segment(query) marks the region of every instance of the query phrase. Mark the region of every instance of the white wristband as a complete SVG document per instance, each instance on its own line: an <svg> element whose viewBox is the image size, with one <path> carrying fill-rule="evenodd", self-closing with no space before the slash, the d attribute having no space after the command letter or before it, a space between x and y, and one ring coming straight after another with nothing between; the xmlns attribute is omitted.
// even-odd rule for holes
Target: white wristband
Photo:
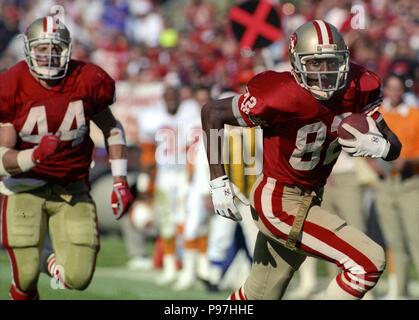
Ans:
<svg viewBox="0 0 419 320"><path fill-rule="evenodd" d="M113 176L127 176L128 160L126 159L112 159L110 160L110 164L112 175Z"/></svg>
<svg viewBox="0 0 419 320"><path fill-rule="evenodd" d="M34 151L34 148L30 149L26 149L18 152L17 157L17 161L18 165L22 172L26 172L35 167L37 165L36 164L33 160L32 156Z"/></svg>

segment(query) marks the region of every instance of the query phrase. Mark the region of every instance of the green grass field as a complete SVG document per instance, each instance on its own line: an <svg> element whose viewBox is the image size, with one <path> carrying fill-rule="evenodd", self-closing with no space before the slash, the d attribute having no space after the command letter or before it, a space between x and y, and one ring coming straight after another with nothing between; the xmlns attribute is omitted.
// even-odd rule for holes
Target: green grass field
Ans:
<svg viewBox="0 0 419 320"><path fill-rule="evenodd" d="M119 237L101 237L101 249L98 256L96 272L91 283L87 289L83 291L79 291L63 289L52 289L50 283L51 278L42 273L40 277L38 288L41 299L46 300L212 300L225 299L230 293L226 291L214 293L207 292L204 287L199 285L195 288L183 291L175 291L169 286L158 286L153 282L159 273L156 271L131 271L124 267L128 259L123 241ZM11 275L9 259L5 250L0 250L0 300L8 299L8 293L11 281Z"/></svg>
<svg viewBox="0 0 419 320"><path fill-rule="evenodd" d="M125 266L128 260L124 243L121 238L114 236L102 237L101 238L101 249L98 256L96 272L91 283L87 289L83 291L79 291L63 289L52 289L50 282L51 279L44 274L41 274L39 281L38 289L42 300L224 300L232 291L222 291L215 293L207 292L203 284L199 284L192 289L181 291L175 291L169 286L159 286L155 284L155 279L159 276L159 272L154 270L148 271L134 271L128 270ZM8 293L11 281L11 276L9 259L5 250L0 250L0 300L4 300L8 299ZM328 281L327 270L325 262L318 263L317 272L321 283L326 285ZM378 295L384 295L387 285L387 276L386 271L376 287ZM412 288L419 295L419 288L417 278L412 265L411 272ZM298 284L298 275L291 281L290 289ZM150 251L152 246L150 242Z"/></svg>

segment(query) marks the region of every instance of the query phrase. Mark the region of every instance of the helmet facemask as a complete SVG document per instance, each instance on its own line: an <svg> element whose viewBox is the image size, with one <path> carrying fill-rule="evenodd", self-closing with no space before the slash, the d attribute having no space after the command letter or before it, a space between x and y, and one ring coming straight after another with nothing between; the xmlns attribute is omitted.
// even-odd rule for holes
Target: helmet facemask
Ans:
<svg viewBox="0 0 419 320"><path fill-rule="evenodd" d="M348 73L349 71L349 50L338 50L331 52L325 52L319 53L311 52L295 53L295 63L293 71L297 75L301 82L300 84L312 93L317 99L322 100L330 99L335 92L345 87ZM334 65L336 68L330 68L326 71L311 71L307 69L307 62L314 59L320 61L325 60L328 65Z"/></svg>
<svg viewBox="0 0 419 320"><path fill-rule="evenodd" d="M67 29L63 26L60 27L66 30L55 30L52 32L45 32L40 30L38 19L29 27L27 32L23 36L25 45L24 50L26 58L26 61L32 74L37 78L51 80L61 79L67 74L68 66L71 56L71 40ZM45 45L48 51L37 52L37 46ZM66 38L61 37L62 33Z"/></svg>

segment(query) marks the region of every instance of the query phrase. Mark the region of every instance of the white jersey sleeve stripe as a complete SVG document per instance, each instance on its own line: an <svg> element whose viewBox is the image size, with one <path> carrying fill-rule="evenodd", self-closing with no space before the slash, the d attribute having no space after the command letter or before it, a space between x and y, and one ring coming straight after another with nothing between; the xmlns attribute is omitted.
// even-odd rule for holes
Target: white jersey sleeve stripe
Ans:
<svg viewBox="0 0 419 320"><path fill-rule="evenodd" d="M232 104L232 110L235 117L240 126L245 127L247 127L248 126L244 120L239 110L238 102L240 97L240 95L237 95L233 97Z"/></svg>

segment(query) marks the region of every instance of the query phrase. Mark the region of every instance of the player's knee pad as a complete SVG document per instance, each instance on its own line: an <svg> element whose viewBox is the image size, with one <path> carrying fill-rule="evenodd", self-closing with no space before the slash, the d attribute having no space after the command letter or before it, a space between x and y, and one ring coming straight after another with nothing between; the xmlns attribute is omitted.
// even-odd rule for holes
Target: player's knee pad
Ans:
<svg viewBox="0 0 419 320"><path fill-rule="evenodd" d="M2 219L3 228L6 232L2 233L2 243L7 248L20 248L35 247L39 245L41 235L46 227L45 220L42 219L42 209L38 202L32 201L33 199L32 195L22 194L16 194L18 195L8 196L4 201L4 211Z"/></svg>
<svg viewBox="0 0 419 320"><path fill-rule="evenodd" d="M347 271L353 274L367 274L380 273L380 274L384 271L386 264L386 257L384 249L379 245L374 243L369 246L368 254L366 254L362 258L358 258L356 261L352 260L346 265L343 266L344 271Z"/></svg>
<svg viewBox="0 0 419 320"><path fill-rule="evenodd" d="M374 263L377 267L377 269L379 272L383 272L386 266L386 256L384 248L378 245L377 246L377 247L374 259Z"/></svg>
<svg viewBox="0 0 419 320"><path fill-rule="evenodd" d="M68 278L65 283L72 289L77 290L83 290L87 288L91 281L92 277L91 275L85 275L84 277L79 274L80 275L77 275L72 278Z"/></svg>
<svg viewBox="0 0 419 320"><path fill-rule="evenodd" d="M377 244L375 250L371 252L369 256L362 260L361 264L353 264L351 267L343 269L341 273L337 275L336 280L338 286L346 292L357 298L361 298L366 292L370 290L376 285L384 270L386 265L385 253L383 248Z"/></svg>
<svg viewBox="0 0 419 320"><path fill-rule="evenodd" d="M64 274L64 278L65 286L72 289L79 290L83 290L87 288L90 283L93 276L93 268L67 268L67 270Z"/></svg>
<svg viewBox="0 0 419 320"><path fill-rule="evenodd" d="M98 228L96 218L95 207L93 203L89 202L78 202L74 208L71 212L65 215L65 225L66 231L69 237L72 244L79 246L84 246L97 247L99 242Z"/></svg>

